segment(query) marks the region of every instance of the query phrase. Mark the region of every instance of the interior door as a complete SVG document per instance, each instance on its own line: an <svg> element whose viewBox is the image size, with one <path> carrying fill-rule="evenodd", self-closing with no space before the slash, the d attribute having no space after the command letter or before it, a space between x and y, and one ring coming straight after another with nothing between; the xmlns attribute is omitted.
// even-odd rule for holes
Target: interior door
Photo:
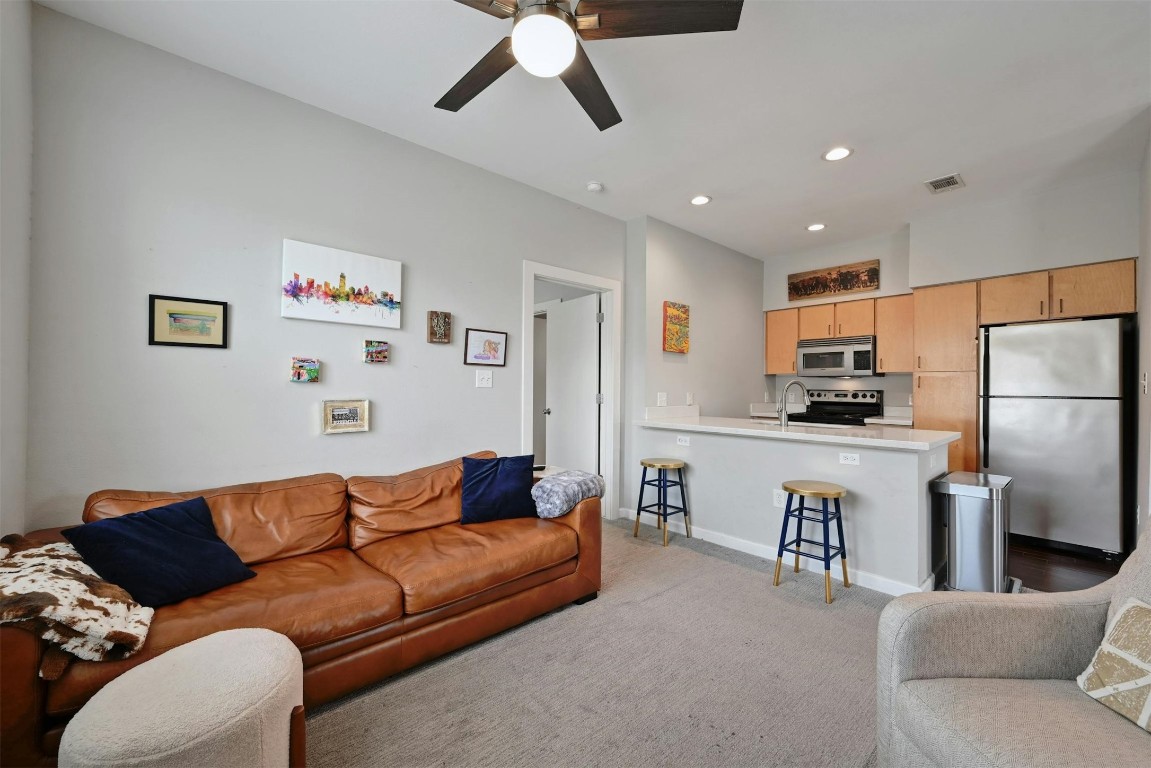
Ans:
<svg viewBox="0 0 1151 768"><path fill-rule="evenodd" d="M592 294L562 302L548 309L547 324L546 400L540 416L548 420L546 431L546 453L548 465L598 474L599 436L599 369L600 353L599 294Z"/></svg>

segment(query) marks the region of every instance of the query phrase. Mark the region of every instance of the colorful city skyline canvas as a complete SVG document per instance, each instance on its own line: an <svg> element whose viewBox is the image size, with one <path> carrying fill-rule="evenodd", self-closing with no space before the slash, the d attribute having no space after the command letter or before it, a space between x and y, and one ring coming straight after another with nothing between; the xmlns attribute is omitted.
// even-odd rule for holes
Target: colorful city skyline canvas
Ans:
<svg viewBox="0 0 1151 768"><path fill-rule="evenodd" d="M392 328L400 328L402 263L398 261L285 239L283 243L283 257L281 295L281 316L292 318Z"/></svg>

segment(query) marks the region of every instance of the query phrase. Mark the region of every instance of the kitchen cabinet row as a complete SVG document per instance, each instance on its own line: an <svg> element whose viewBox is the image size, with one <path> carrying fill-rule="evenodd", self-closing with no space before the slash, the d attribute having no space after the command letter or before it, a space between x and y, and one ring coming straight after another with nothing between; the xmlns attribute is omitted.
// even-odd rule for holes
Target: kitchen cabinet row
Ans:
<svg viewBox="0 0 1151 768"><path fill-rule="evenodd" d="M876 299L858 300L765 312L765 375L787 374L796 372L796 348L799 340L864 336L876 336L876 371L882 373L911 372L913 357L913 335L912 330L913 298L910 294Z"/></svg>

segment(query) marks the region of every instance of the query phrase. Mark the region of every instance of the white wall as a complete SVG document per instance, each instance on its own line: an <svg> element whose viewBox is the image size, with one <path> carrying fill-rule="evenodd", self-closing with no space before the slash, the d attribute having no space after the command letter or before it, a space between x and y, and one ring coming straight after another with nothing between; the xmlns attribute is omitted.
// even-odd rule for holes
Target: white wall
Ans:
<svg viewBox="0 0 1151 768"><path fill-rule="evenodd" d="M1142 223L1140 230L1140 250L1141 258L1137 265L1138 284L1137 291L1140 312L1139 373L1141 378L1151 376L1151 305L1147 302L1151 294L1151 134L1141 170L1141 185L1139 198ZM1151 497L1149 493L1149 478L1151 474L1151 395L1139 388L1138 487L1137 503L1140 507L1139 525L1141 530L1151 511Z"/></svg>
<svg viewBox="0 0 1151 768"><path fill-rule="evenodd" d="M28 400L28 316L30 301L31 170L33 145L31 54L31 3L26 0L0 1L0 348L4 349L0 368L0 534L25 531L26 513L26 447Z"/></svg>
<svg viewBox="0 0 1151 768"><path fill-rule="evenodd" d="M908 293L909 230L905 227L894 233L810 249L767 259L764 269L763 310L768 310L836 302L856 298L863 299ZM789 302L787 294L787 278L790 274L872 260L880 260L880 288L876 291L804 301Z"/></svg>
<svg viewBox="0 0 1151 768"><path fill-rule="evenodd" d="M1128 171L1072 180L1038 193L1029 192L969 205L961 205L911 219L909 284L915 286L955 282L1064 266L1138 257L1140 225L1140 175L1137 167ZM948 194L962 196L962 190Z"/></svg>
<svg viewBox="0 0 1151 768"><path fill-rule="evenodd" d="M764 263L648 216L646 246L646 377L644 392L646 406L657 405L656 392L667 392L669 405L684 405L687 392L692 392L703 416L746 416L749 403L763 398L763 320L760 295ZM662 313L664 300L682 303L690 306L690 352L685 354L662 352Z"/></svg>
<svg viewBox="0 0 1151 768"><path fill-rule="evenodd" d="M626 226L619 221L37 6L32 21L37 154L33 166L33 282L39 297L32 305L31 412L35 415L29 439L29 527L75 522L85 495L100 488L189 489L323 471L349 474L398 472L482 448L517 454L520 441L520 349L522 261L530 259L621 280ZM291 238L403 261L403 326L399 331L280 318L281 239ZM148 293L226 300L230 306L229 350L152 347L145 344ZM507 368L495 369L493 389L474 388L474 370L461 364L466 326L510 331ZM367 397L373 401L371 433L334 436L319 434L321 399ZM453 344L427 345L425 313L432 308L453 312ZM322 383L294 384L287 379L292 355L312 355L322 360ZM393 362L368 367L359 361L365 337L391 341Z"/></svg>

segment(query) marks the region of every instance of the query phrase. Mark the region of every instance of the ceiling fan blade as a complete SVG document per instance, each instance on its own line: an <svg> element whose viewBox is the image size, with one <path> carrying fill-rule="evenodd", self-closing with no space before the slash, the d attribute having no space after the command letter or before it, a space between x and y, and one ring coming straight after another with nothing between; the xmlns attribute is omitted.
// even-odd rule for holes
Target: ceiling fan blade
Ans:
<svg viewBox="0 0 1151 768"><path fill-rule="evenodd" d="M515 14L517 7L516 0L456 0L456 2L466 5L498 18L509 18Z"/></svg>
<svg viewBox="0 0 1151 768"><path fill-rule="evenodd" d="M559 77L601 131L620 123L622 119L581 45L577 43L575 59Z"/></svg>
<svg viewBox="0 0 1151 768"><path fill-rule="evenodd" d="M744 0L581 0L576 7L575 13L578 33L585 40L593 40L707 32L730 31L737 29Z"/></svg>
<svg viewBox="0 0 1151 768"><path fill-rule="evenodd" d="M435 104L436 108L456 112L517 63L511 50L511 40L510 35L499 42Z"/></svg>

